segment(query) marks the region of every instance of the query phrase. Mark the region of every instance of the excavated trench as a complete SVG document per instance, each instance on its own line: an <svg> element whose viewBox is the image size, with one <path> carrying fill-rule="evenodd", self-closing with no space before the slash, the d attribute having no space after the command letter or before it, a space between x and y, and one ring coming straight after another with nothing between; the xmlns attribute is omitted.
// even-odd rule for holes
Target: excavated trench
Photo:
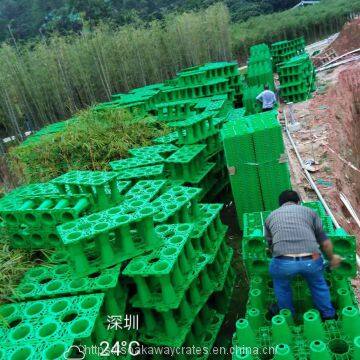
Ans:
<svg viewBox="0 0 360 360"><path fill-rule="evenodd" d="M307 102L295 104L295 114L301 125L301 130L293 135L303 159L314 159L317 163L317 167L312 176L317 183L320 190L342 227L350 233L360 236L360 230L344 205L341 200L339 194L342 193L347 197L355 211L360 215L360 74L360 64L350 64L352 65L341 66L330 72L318 74L318 90L312 99Z"/></svg>
<svg viewBox="0 0 360 360"><path fill-rule="evenodd" d="M360 207L360 171L355 169L360 169L360 65L352 66L339 73L338 82L329 90L329 101L333 101L334 113L329 119L330 130L329 145L337 154L331 153L331 157L335 157L333 167L335 184L338 192L342 192L347 196L355 210L359 213ZM346 218L349 216L344 205L338 202ZM348 230L359 231L355 224L351 223Z"/></svg>

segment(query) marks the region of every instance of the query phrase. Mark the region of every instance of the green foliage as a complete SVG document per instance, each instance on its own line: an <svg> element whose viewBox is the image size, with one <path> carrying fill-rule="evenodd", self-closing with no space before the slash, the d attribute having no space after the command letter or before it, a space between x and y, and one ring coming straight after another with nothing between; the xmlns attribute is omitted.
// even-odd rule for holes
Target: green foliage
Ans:
<svg viewBox="0 0 360 360"><path fill-rule="evenodd" d="M37 141L31 142L10 149L10 162L15 174L27 182L47 181L68 171L76 169L87 170L109 170L108 162L128 156L127 152L129 148L151 145L151 138L165 135L170 131L166 126L149 117L135 121L133 115L122 109L97 113L90 110L80 112L77 119L66 126L64 130L57 133L45 135Z"/></svg>
<svg viewBox="0 0 360 360"><path fill-rule="evenodd" d="M8 301L10 296L13 295L13 292L25 272L33 265L30 261L32 255L22 250L10 250L9 245L5 243L4 239L0 238L0 306L2 302ZM3 320L0 315L0 325Z"/></svg>
<svg viewBox="0 0 360 360"><path fill-rule="evenodd" d="M179 12L198 10L216 4L219 0L208 0L204 1L196 0L136 0L57 0L53 1L37 0L0 0L0 40L12 37L6 25L11 24L11 29L16 39L26 39L39 36L39 31L43 36L56 31L61 34L72 32L78 32L89 26L91 27L102 21L111 22L118 25L124 25L142 20L149 21L162 19L172 12ZM282 10L295 5L300 0L223 0L230 10L233 21L244 21L250 17Z"/></svg>
<svg viewBox="0 0 360 360"><path fill-rule="evenodd" d="M4 43L0 49L0 125L4 127L3 132L13 135L26 130L25 123L29 123L36 129L55 121L68 118L78 110L99 101L108 100L112 93L125 92L133 88L162 81L175 75L176 71L188 66L205 62L231 59L231 49L229 33L229 13L224 5L216 5L200 13L191 12L176 16L168 16L165 20L134 26L126 26L115 29L107 25L101 25L92 32L85 33L81 36L53 36L47 41L35 42L15 47Z"/></svg>
<svg viewBox="0 0 360 360"><path fill-rule="evenodd" d="M360 0L355 0L351 1L345 0L323 0L318 4L289 10L275 14L258 16L232 26L232 38L234 45L234 50L240 58L246 58L250 46L259 43L270 43L281 40L290 39L302 36L309 42L316 41L340 30L344 23L356 15L360 13Z"/></svg>

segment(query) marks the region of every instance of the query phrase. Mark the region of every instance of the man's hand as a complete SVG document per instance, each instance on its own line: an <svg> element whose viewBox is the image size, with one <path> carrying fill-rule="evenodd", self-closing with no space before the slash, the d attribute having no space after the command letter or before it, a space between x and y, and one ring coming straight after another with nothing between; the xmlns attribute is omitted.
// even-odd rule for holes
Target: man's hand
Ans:
<svg viewBox="0 0 360 360"><path fill-rule="evenodd" d="M339 266L343 259L340 255L334 254L333 254L330 260L330 264L331 268L335 268Z"/></svg>

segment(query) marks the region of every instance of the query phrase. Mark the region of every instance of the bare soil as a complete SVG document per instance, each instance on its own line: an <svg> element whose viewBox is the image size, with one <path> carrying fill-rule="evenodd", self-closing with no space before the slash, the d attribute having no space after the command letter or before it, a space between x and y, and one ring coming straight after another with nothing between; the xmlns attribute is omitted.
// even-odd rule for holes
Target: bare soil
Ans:
<svg viewBox="0 0 360 360"><path fill-rule="evenodd" d="M346 24L345 24L339 35L334 42L331 43L328 48L334 49L337 55L341 55L345 53L355 49L360 48L360 18L358 18Z"/></svg>

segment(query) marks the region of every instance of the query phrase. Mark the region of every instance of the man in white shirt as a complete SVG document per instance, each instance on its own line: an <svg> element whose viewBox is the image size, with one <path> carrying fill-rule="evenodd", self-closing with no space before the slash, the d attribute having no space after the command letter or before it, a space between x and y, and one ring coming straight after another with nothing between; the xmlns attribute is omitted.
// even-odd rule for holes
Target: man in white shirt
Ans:
<svg viewBox="0 0 360 360"><path fill-rule="evenodd" d="M256 98L256 100L261 102L262 104L262 111L271 111L276 103L276 101L277 103L275 94L273 91L269 90L269 85L265 84L267 85L264 85L264 91L259 94Z"/></svg>

